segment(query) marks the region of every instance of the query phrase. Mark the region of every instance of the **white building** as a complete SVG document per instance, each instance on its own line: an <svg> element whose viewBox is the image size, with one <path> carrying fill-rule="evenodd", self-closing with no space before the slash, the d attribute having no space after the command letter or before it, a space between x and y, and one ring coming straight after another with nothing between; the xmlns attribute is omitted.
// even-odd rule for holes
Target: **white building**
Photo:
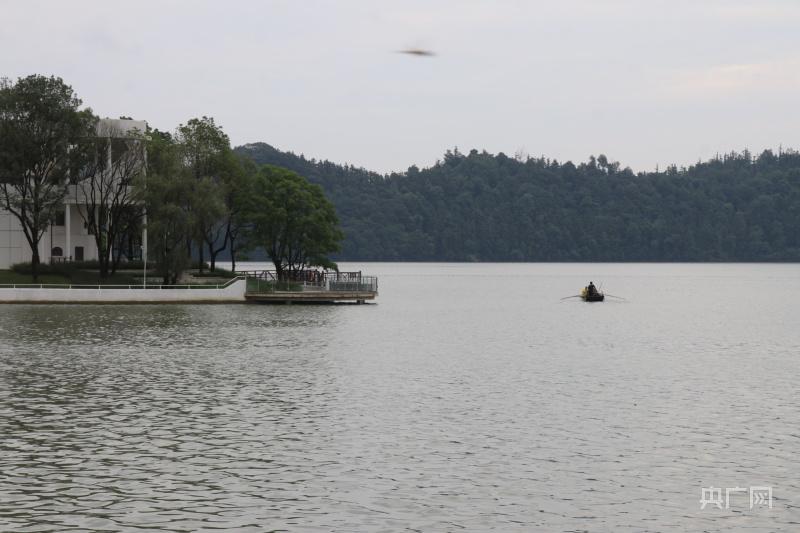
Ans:
<svg viewBox="0 0 800 533"><path fill-rule="evenodd" d="M39 243L40 262L97 260L98 256L95 240L86 227L82 214L86 208L79 199L77 185L69 185L65 199L63 211L45 233ZM32 258L30 247L16 217L0 207L0 269L9 269L14 263L30 262ZM122 134L136 130L146 132L146 122L126 119L102 119L98 126L98 132L113 132Z"/></svg>

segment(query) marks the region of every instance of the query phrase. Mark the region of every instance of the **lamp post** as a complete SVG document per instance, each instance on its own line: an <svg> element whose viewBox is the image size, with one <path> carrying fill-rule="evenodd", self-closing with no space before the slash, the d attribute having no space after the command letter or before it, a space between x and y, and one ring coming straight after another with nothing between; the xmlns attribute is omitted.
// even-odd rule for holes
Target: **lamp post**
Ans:
<svg viewBox="0 0 800 533"><path fill-rule="evenodd" d="M145 226L143 233L142 255L143 265L143 287L146 288L147 264L147 231ZM144 217L145 225L146 223L146 212Z"/></svg>

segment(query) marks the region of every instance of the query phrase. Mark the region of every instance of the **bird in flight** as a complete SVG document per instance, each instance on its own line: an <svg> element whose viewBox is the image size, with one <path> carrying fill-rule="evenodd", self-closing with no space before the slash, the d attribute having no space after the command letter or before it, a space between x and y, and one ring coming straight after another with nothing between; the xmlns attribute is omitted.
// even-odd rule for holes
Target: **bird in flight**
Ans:
<svg viewBox="0 0 800 533"><path fill-rule="evenodd" d="M398 53L415 56L422 57L431 57L437 55L433 51L425 49L419 48L406 48L408 49L399 50Z"/></svg>

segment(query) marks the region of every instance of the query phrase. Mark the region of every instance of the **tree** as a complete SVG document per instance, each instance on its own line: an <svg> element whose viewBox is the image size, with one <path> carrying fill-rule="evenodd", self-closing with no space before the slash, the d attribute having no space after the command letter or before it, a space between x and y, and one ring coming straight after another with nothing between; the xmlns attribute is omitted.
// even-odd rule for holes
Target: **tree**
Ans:
<svg viewBox="0 0 800 533"><path fill-rule="evenodd" d="M170 134L156 130L148 132L147 151L147 172L140 175L134 184L136 197L146 208L149 245L148 254L155 259L158 272L165 284L175 284L190 262L190 256L186 249L186 241L191 238L193 230L192 214L189 202L194 185L194 179L183 165L178 147Z"/></svg>
<svg viewBox="0 0 800 533"><path fill-rule="evenodd" d="M191 234L192 228L191 216L181 204L181 198L186 192L187 181L183 179L171 179L159 176L148 180L148 235L151 241L149 252L154 256L159 274L162 278L164 284L176 284L190 262L190 257L186 254L185 245L187 236Z"/></svg>
<svg viewBox="0 0 800 533"><path fill-rule="evenodd" d="M80 174L81 178L76 185L77 197L86 207L79 212L96 243L101 278L106 278L110 271L115 271L121 255L112 253L120 238L137 226L143 215L145 205L135 197L132 185L144 172L146 159L143 132L122 130L117 124L101 122L98 126L97 136L84 141L88 148L87 152L92 156Z"/></svg>
<svg viewBox="0 0 800 533"><path fill-rule="evenodd" d="M217 255L230 246L232 258L234 254L234 242L237 238L240 226L242 207L248 187L248 176L241 163L241 158L237 157L228 147L221 158L219 178L216 183L217 193L222 201L219 207L219 218L203 232L203 242L208 247L210 267L211 272L215 271Z"/></svg>
<svg viewBox="0 0 800 533"><path fill-rule="evenodd" d="M248 214L252 224L252 238L254 243L264 248L274 265L279 279L293 279L299 271L309 266L336 267L328 258L328 254L338 251L343 237L333 205L325 196L321 188L293 172L278 167L264 166L255 179Z"/></svg>
<svg viewBox="0 0 800 533"><path fill-rule="evenodd" d="M68 179L76 174L86 161L86 155L80 148L81 142L92 134L96 119L90 109L80 110L82 102L60 78L32 75L13 83L6 79L0 80L0 200L4 208L17 218L32 254L32 271L34 280L38 280L38 267L40 263L39 242L63 206Z"/></svg>
<svg viewBox="0 0 800 533"><path fill-rule="evenodd" d="M194 118L178 127L175 138L177 142L183 164L194 179L194 185L188 192L191 198L189 205L191 211L193 232L186 245L191 254L192 240L198 244L200 273L204 268L204 247L208 245L213 264L217 254L226 246L228 238L226 218L230 213L225 201L231 178L235 171L235 159L231 151L228 137L215 123L213 118L204 116L200 119ZM224 236L223 246L217 250L216 243Z"/></svg>
<svg viewBox="0 0 800 533"><path fill-rule="evenodd" d="M238 168L239 172L234 186L229 191L229 202L230 208L227 227L227 237L231 259L231 270L236 271L237 253L245 251L252 248L252 226L248 208L254 189L255 180L258 175L258 167L248 158L239 156ZM212 259L212 270L214 264Z"/></svg>
<svg viewBox="0 0 800 533"><path fill-rule="evenodd" d="M220 220L225 214L224 189L212 176L205 176L196 181L190 174L186 190L186 205L191 216L191 232L187 241L197 243L197 250L199 254L199 270L202 275L206 264L204 258L205 245L210 242L213 246L214 240L224 232L224 227L220 229Z"/></svg>

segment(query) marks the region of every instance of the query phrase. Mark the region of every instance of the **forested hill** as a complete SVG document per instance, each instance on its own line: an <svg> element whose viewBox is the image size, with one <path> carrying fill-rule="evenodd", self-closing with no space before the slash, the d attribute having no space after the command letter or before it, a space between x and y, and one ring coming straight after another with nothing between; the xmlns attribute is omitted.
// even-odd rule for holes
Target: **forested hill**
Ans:
<svg viewBox="0 0 800 533"><path fill-rule="evenodd" d="M312 160L258 142L235 149L257 161L289 168L321 185L335 205L346 237L339 260L426 261L800 261L800 153L792 151L775 154L768 150L755 157L748 152L730 154L686 168L667 167L666 171L636 174L601 155L577 166L542 158L521 160L474 150L467 154L449 150L433 167L385 176L359 168Z"/></svg>

